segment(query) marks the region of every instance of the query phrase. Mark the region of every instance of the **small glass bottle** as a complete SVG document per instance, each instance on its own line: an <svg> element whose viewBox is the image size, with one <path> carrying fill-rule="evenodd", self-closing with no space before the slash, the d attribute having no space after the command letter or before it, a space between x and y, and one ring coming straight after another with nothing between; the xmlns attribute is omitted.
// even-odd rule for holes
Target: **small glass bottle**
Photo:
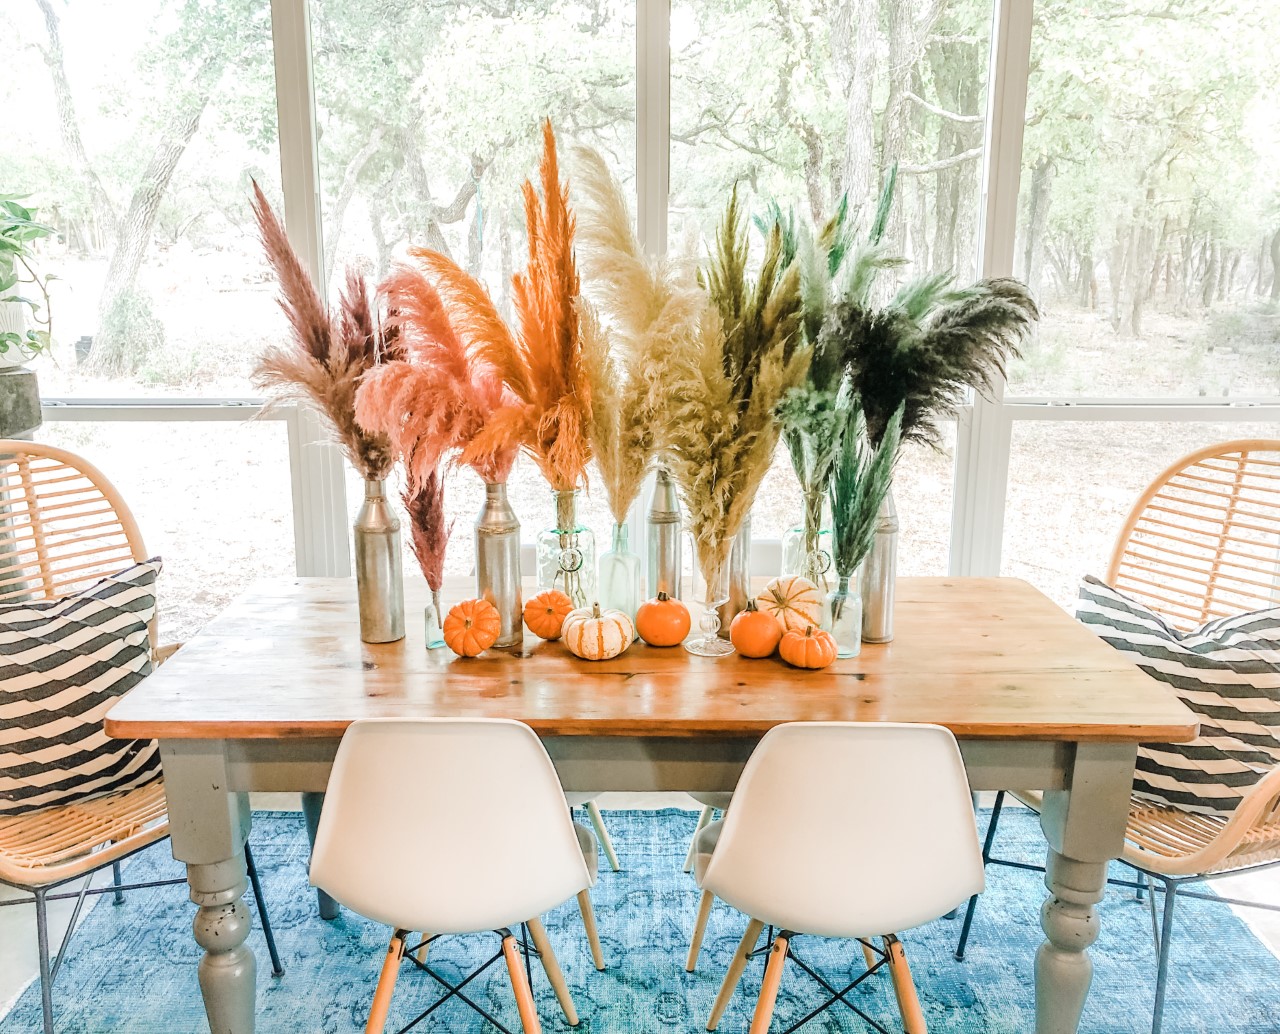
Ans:
<svg viewBox="0 0 1280 1034"><path fill-rule="evenodd" d="M832 533L829 512L821 492L805 494L805 525L785 531L782 542L782 576L801 576L812 582L824 592L830 590L830 576L832 565Z"/></svg>
<svg viewBox="0 0 1280 1034"><path fill-rule="evenodd" d="M829 631L837 644L837 658L851 658L859 655L862 642L862 618L863 608L860 581L860 567L850 576L836 576L835 587L828 595L826 601L826 611Z"/></svg>
<svg viewBox="0 0 1280 1034"><path fill-rule="evenodd" d="M559 589L568 595L576 607L583 607L595 602L597 557L594 534L579 522L577 512L578 489L552 492L556 518L555 526L539 533L536 544L537 584L538 590Z"/></svg>
<svg viewBox="0 0 1280 1034"><path fill-rule="evenodd" d="M602 608L616 609L628 614L634 624L636 613L641 603L641 559L628 550L628 526L624 523L614 524L611 549L600 556L599 567L599 602Z"/></svg>
<svg viewBox="0 0 1280 1034"><path fill-rule="evenodd" d="M442 627L445 614L443 610L438 590L431 590L431 600L424 609L425 646L429 650L439 649L445 646Z"/></svg>

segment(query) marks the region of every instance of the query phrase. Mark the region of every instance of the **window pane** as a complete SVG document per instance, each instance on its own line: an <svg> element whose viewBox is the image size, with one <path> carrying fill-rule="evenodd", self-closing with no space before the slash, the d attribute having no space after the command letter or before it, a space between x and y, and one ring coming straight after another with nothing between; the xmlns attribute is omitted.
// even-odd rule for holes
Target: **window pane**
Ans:
<svg viewBox="0 0 1280 1034"><path fill-rule="evenodd" d="M1238 439L1275 437L1275 425L1236 423L1124 423L1015 421L1013 428L1008 499L1005 518L1002 574L1025 578L1067 609L1073 609L1080 581L1086 574L1105 579L1111 552L1131 508L1151 481L1178 458L1209 445Z"/></svg>
<svg viewBox="0 0 1280 1034"><path fill-rule="evenodd" d="M135 517L149 552L165 561L159 584L161 642L185 642L257 578L294 575L294 545L287 431L283 420L236 422L46 422L36 434L39 441L71 451L95 465L112 482Z"/></svg>
<svg viewBox="0 0 1280 1034"><path fill-rule="evenodd" d="M0 36L17 41L6 48L6 74L0 82L0 109L10 113L0 154L0 182L6 192L25 194L57 236L40 245L40 271L59 277L52 288L55 355L37 363L45 396L218 396L251 394L247 376L257 353L283 326L251 226L249 179L255 176L273 196L279 197L269 4L264 0L214 4L163 0L114 0L95 4L50 4L54 21L47 22L36 4L5 4L0 17Z"/></svg>
<svg viewBox="0 0 1280 1034"><path fill-rule="evenodd" d="M1011 395L1147 396L1251 396L1280 394L1280 209L1276 169L1280 161L1280 74L1273 42L1280 30L1280 4L1248 2L1204 6L1178 2L1157 14L1137 0L1101 0L1084 6L1069 0L1037 2L1023 167L1016 271L1044 303L1045 319L1025 359L1011 368Z"/></svg>

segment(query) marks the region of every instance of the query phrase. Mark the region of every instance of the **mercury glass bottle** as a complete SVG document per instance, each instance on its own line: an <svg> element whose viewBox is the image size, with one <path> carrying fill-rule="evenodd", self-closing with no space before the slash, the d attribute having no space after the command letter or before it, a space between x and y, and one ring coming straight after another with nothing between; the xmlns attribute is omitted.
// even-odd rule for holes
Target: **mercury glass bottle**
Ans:
<svg viewBox="0 0 1280 1034"><path fill-rule="evenodd" d="M520 525L508 500L506 483L485 485L485 500L474 528L478 597L489 600L497 609L501 619L500 634L494 645L505 648L523 643L523 622L521 590Z"/></svg>
<svg viewBox="0 0 1280 1034"><path fill-rule="evenodd" d="M536 546L537 568L537 586L540 590L555 588L565 592L578 608L595 602L596 548L593 533L579 522L577 512L579 490L553 491L556 519L555 526L539 534Z"/></svg>
<svg viewBox="0 0 1280 1034"><path fill-rule="evenodd" d="M899 526L891 490L881 505L879 522L873 544L862 566L863 628L863 641L874 643L890 642L894 636L893 614L895 594L897 541Z"/></svg>
<svg viewBox="0 0 1280 1034"><path fill-rule="evenodd" d="M826 610L829 617L829 630L837 645L837 657L842 658L851 658L859 655L862 643L863 621L862 597L859 582L860 569L856 569L851 576L836 576L833 590L828 594Z"/></svg>
<svg viewBox="0 0 1280 1034"><path fill-rule="evenodd" d="M617 609L627 614L634 624L636 613L641 603L641 559L628 549L629 528L625 523L616 523L613 528L611 549L601 555L599 563L599 602L602 608Z"/></svg>
<svg viewBox="0 0 1280 1034"><path fill-rule="evenodd" d="M357 591L361 639L368 643L386 643L401 640L405 634L403 581L399 521L387 500L384 480L365 480L365 494L353 528Z"/></svg>
<svg viewBox="0 0 1280 1034"><path fill-rule="evenodd" d="M649 597L656 596L660 590L675 600L681 598L682 554L682 515L676 486L665 469L659 468L656 474L653 494L647 517L647 583Z"/></svg>
<svg viewBox="0 0 1280 1034"><path fill-rule="evenodd" d="M782 539L782 577L798 575L812 582L825 592L830 589L832 561L832 532L829 511L825 504L825 492L806 492L805 497L805 514L803 526L787 530Z"/></svg>

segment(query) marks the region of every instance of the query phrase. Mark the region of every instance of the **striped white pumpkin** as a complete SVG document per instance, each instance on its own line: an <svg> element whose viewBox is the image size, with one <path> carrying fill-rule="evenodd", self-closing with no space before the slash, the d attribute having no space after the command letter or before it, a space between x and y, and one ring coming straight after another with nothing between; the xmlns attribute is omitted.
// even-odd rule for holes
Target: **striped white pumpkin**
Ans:
<svg viewBox="0 0 1280 1034"><path fill-rule="evenodd" d="M564 620L562 636L567 647L575 656L589 660L606 660L617 656L625 651L635 638L634 627L630 617L623 611L611 609L602 611L598 603L591 607L580 608L570 612Z"/></svg>
<svg viewBox="0 0 1280 1034"><path fill-rule="evenodd" d="M822 593L814 583L800 576L781 576L770 581L763 592L756 599L757 608L775 618L784 634L790 631L803 632L807 627L821 628L824 602Z"/></svg>

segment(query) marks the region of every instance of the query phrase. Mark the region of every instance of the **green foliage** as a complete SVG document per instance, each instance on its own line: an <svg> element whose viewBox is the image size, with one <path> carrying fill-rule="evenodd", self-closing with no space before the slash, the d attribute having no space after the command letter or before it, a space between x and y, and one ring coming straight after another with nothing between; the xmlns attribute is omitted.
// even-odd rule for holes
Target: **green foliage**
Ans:
<svg viewBox="0 0 1280 1034"><path fill-rule="evenodd" d="M858 399L846 392L842 396L841 406L842 426L838 434L839 443L829 492L833 525L833 561L837 577L850 577L871 549L878 525L880 508L890 489L901 442L904 407L900 406L890 417L878 446L871 446L864 414Z"/></svg>
<svg viewBox="0 0 1280 1034"><path fill-rule="evenodd" d="M164 354L166 338L165 327L154 313L150 297L143 287L136 286L120 294L108 312L103 314L98 334L94 337L94 352L107 348L116 359L117 369L108 369L103 372L111 374L148 370L155 359ZM166 379L153 371L158 380Z"/></svg>
<svg viewBox="0 0 1280 1034"><path fill-rule="evenodd" d="M52 315L49 298L48 286L53 277L48 275L42 276L37 272L36 242L54 235L54 230L36 220L35 210L20 204L26 196L15 194L0 194L0 305L18 305L27 307L37 326L20 331L8 330L0 331L0 353L12 358L12 352L25 361L52 349ZM33 287L39 296L34 298L29 291Z"/></svg>

